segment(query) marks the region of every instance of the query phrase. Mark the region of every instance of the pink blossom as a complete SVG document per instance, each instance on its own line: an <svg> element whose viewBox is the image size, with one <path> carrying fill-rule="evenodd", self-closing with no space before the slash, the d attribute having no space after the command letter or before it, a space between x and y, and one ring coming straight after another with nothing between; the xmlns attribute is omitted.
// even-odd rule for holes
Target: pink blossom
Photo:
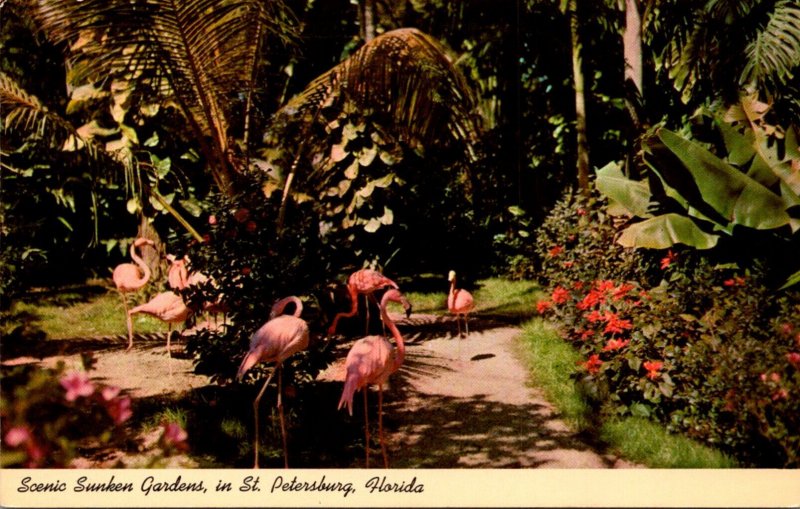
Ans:
<svg viewBox="0 0 800 509"><path fill-rule="evenodd" d="M796 352L793 352L785 354L787 359L796 369L800 370L800 353Z"/></svg>
<svg viewBox="0 0 800 509"><path fill-rule="evenodd" d="M788 392L785 388L781 388L777 390L772 394L772 400L775 401L788 399Z"/></svg>
<svg viewBox="0 0 800 509"><path fill-rule="evenodd" d="M68 401L74 401L79 397L87 397L93 394L95 389L94 385L89 380L88 375L84 372L73 371L62 378L61 377L60 384L66 391L65 399Z"/></svg>
<svg viewBox="0 0 800 509"><path fill-rule="evenodd" d="M117 397L120 392L120 388L115 386L105 386L101 391L101 396L104 401L110 401Z"/></svg>
<svg viewBox="0 0 800 509"><path fill-rule="evenodd" d="M27 442L31 439L31 435L29 429L24 426L16 426L7 431L4 440L6 444L10 447L17 447L22 444Z"/></svg>
<svg viewBox="0 0 800 509"><path fill-rule="evenodd" d="M164 430L160 440L162 447L168 448L187 449L188 445L186 442L188 434L178 423L172 422L162 424L163 430Z"/></svg>
<svg viewBox="0 0 800 509"><path fill-rule="evenodd" d="M133 413L131 409L131 399L126 396L114 399L108 402L106 409L116 425L121 424L132 417Z"/></svg>

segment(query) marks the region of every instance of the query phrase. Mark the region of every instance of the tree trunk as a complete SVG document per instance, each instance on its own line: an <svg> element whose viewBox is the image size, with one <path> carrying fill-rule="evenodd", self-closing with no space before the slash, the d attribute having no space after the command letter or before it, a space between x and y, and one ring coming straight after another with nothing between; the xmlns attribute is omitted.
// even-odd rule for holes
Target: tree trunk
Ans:
<svg viewBox="0 0 800 509"><path fill-rule="evenodd" d="M361 28L361 37L365 43L368 43L375 38L375 5L374 0L360 0L359 5L359 20Z"/></svg>
<svg viewBox="0 0 800 509"><path fill-rule="evenodd" d="M578 186L583 195L589 195L589 153L587 137L587 130L584 86L584 77L581 67L581 48L578 31L577 0L569 0L567 9L570 22L572 53L573 76L575 92L577 145L577 162Z"/></svg>
<svg viewBox="0 0 800 509"><path fill-rule="evenodd" d="M625 0L625 27L623 35L624 67L624 92L625 104L631 121L627 138L631 140L637 139L642 132L643 118L643 68L642 45L642 22L638 7L637 0ZM636 149L633 143L628 149L624 166L624 173L630 178L636 178L638 174L634 160Z"/></svg>
<svg viewBox="0 0 800 509"><path fill-rule="evenodd" d="M641 19L638 9L637 0L625 0L626 20L623 41L625 65L625 81L631 80L639 94L643 94L642 48Z"/></svg>

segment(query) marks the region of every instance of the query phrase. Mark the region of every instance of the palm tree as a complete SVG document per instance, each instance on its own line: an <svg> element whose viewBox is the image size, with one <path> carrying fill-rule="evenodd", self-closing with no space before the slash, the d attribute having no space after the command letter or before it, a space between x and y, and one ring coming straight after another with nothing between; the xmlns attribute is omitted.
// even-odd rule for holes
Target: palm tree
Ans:
<svg viewBox="0 0 800 509"><path fill-rule="evenodd" d="M375 112L381 124L391 130L396 138L410 146L423 145L430 148L453 143L462 147L465 161L475 161L477 157L474 147L482 122L475 112L475 100L461 73L454 66L443 48L431 37L416 29L406 28L390 31L368 42L347 59L316 78L282 108L277 117L308 123L305 132L316 122L323 107L341 111L348 107ZM278 223L280 230L300 159L309 140L306 134L285 180Z"/></svg>
<svg viewBox="0 0 800 509"><path fill-rule="evenodd" d="M688 2L680 0L649 1L642 17L643 33L658 65L667 70L675 88L683 94L684 101L699 104L708 99L721 99L727 103L736 103L742 91L759 91L778 101L783 101L796 112L800 112L797 73L800 61L800 5L794 0L693 0Z"/></svg>

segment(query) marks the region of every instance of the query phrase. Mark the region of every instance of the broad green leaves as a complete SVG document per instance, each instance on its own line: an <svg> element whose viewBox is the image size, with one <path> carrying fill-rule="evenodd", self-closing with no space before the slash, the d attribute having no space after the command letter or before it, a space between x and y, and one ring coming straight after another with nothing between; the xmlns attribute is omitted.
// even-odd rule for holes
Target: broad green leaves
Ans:
<svg viewBox="0 0 800 509"><path fill-rule="evenodd" d="M792 210L800 201L800 156L795 130L784 131L763 123L764 110L758 103L744 98L740 106L728 110L724 119L716 119L727 152L722 159L700 143L663 128L658 129L645 140L644 161L653 173L651 180L635 181L624 176L616 163L611 163L598 170L596 184L599 191L611 200L610 211L615 214L644 219L627 227L617 240L622 246L663 249L681 243L701 250L715 247L721 234L735 235L738 227L772 231L792 235L800 228L800 221ZM671 210L657 216L657 210Z"/></svg>

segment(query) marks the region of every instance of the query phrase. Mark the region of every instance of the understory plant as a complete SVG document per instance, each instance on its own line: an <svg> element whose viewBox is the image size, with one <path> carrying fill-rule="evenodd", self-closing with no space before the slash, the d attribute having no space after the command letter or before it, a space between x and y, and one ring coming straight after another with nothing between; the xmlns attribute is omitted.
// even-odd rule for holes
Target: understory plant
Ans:
<svg viewBox="0 0 800 509"><path fill-rule="evenodd" d="M613 242L623 222L608 215L604 201L567 195L539 230L538 242L543 276L551 289L549 298L538 303L538 311L556 320L563 338L583 354L573 376L601 412L610 415L632 415L659 420L668 428L734 453L744 464L760 466L796 466L800 465L800 296L796 291L775 289L765 260L733 263L716 251L704 252L678 246L665 250L630 249Z"/></svg>

